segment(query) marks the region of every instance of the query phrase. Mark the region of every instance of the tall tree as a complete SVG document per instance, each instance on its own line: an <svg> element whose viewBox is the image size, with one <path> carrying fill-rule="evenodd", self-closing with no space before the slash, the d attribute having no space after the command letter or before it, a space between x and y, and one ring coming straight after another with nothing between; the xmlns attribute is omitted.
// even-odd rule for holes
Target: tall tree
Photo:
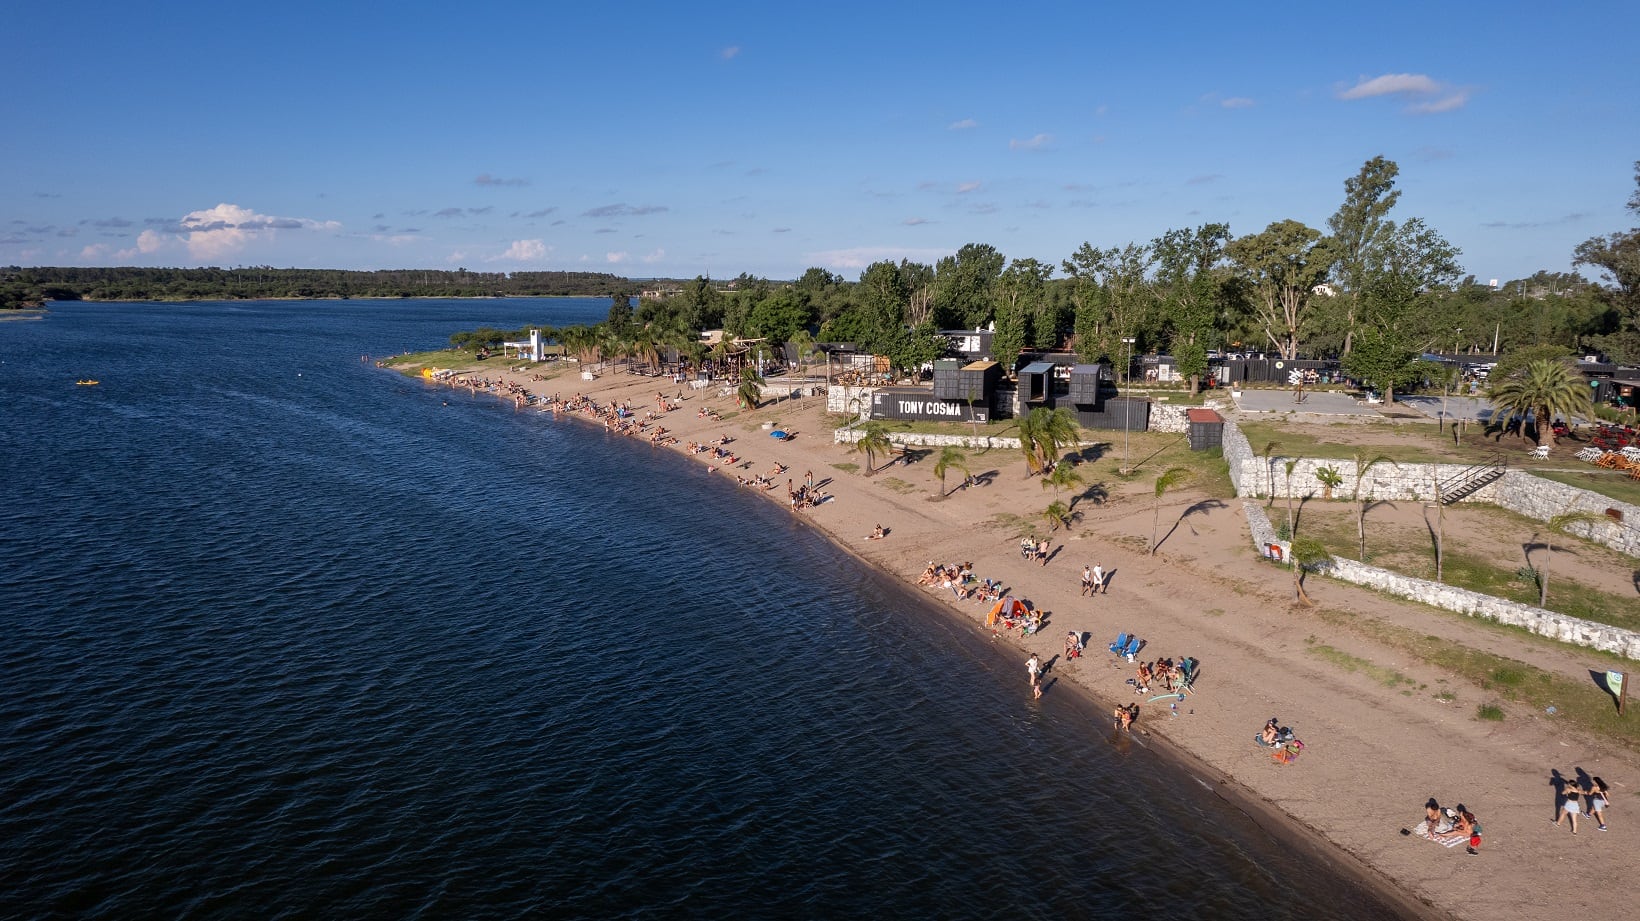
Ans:
<svg viewBox="0 0 1640 921"><path fill-rule="evenodd" d="M879 354L890 354L905 330L905 311L910 295L899 265L892 261L884 260L870 265L862 274L856 289L856 296L867 325L866 334L859 344Z"/></svg>
<svg viewBox="0 0 1640 921"><path fill-rule="evenodd" d="M1591 338L1591 343L1621 361L1640 362L1640 228L1633 228L1627 231L1589 238L1575 249L1576 264L1593 266L1604 272L1611 284L1602 290L1602 297L1616 315L1615 328L1605 335ZM1635 161L1636 190L1627 203L1630 212L1640 216L1640 161Z"/></svg>
<svg viewBox="0 0 1640 921"><path fill-rule="evenodd" d="M1397 164L1381 156L1375 156L1364 164L1356 176L1345 181L1345 201L1326 223L1333 236L1336 278L1340 284L1339 296L1344 316L1344 341L1342 353L1348 355L1352 349L1357 323L1361 291L1365 287L1368 274L1376 264L1376 251L1395 226L1386 216L1399 199L1400 192L1393 187L1399 170Z"/></svg>
<svg viewBox="0 0 1640 921"><path fill-rule="evenodd" d="M1227 246L1227 255L1236 262L1252 290L1253 309L1258 326L1284 359L1296 359L1304 333L1312 321L1312 291L1327 279L1332 259L1330 247L1319 231L1289 219L1270 224L1263 232L1238 238Z"/></svg>
<svg viewBox="0 0 1640 921"><path fill-rule="evenodd" d="M1156 259L1150 245L1131 243L1119 248L1099 249L1085 242L1062 266L1070 280L1075 314L1076 348L1078 355L1086 360L1122 355L1131 358L1132 350L1123 347L1121 339L1134 337L1146 320L1155 301L1154 292L1146 277ZM1125 380L1126 369L1121 370Z"/></svg>
<svg viewBox="0 0 1640 921"><path fill-rule="evenodd" d="M1207 347L1216 330L1222 309L1223 275L1221 268L1230 234L1228 224L1214 223L1191 229L1171 229L1152 241L1151 248L1157 263L1156 280L1160 305L1170 332L1169 349L1180 373L1188 377L1192 394L1197 393L1202 375L1208 370Z"/></svg>
<svg viewBox="0 0 1640 921"><path fill-rule="evenodd" d="M970 243L961 247L955 255L941 259L936 265L934 292L934 313L937 324L946 329L979 329L993 318L995 287L1007 259L993 247L985 244Z"/></svg>

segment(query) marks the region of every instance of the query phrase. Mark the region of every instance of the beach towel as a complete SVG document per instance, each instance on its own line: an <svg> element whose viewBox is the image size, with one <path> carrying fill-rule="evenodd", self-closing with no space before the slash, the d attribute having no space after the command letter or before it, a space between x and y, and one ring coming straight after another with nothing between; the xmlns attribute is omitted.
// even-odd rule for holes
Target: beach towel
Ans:
<svg viewBox="0 0 1640 921"><path fill-rule="evenodd" d="M1412 829L1412 833L1418 836L1450 848L1467 843L1467 838L1458 835L1448 839L1436 839L1434 834L1444 833L1451 830L1452 826L1448 823L1443 822L1437 826L1434 833L1430 830L1427 818Z"/></svg>

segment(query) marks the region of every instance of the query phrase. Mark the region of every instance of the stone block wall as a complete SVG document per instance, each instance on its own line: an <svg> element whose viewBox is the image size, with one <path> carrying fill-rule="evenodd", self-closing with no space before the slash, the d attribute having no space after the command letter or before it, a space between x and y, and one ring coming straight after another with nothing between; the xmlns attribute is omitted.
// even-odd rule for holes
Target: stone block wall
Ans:
<svg viewBox="0 0 1640 921"><path fill-rule="evenodd" d="M1634 659L1640 659L1640 633L1591 622L1512 601L1404 575L1335 556L1325 571L1332 577L1432 606L1523 628L1537 635Z"/></svg>
<svg viewBox="0 0 1640 921"><path fill-rule="evenodd" d="M1594 492L1511 469L1499 483L1494 501L1503 508L1540 521L1546 521L1566 512L1582 511L1601 516L1606 520L1596 524L1574 524L1567 527L1568 532L1633 556L1640 556L1640 507L1618 501ZM1617 512L1617 516L1610 515L1609 510Z"/></svg>
<svg viewBox="0 0 1640 921"><path fill-rule="evenodd" d="M1020 450L1020 439L1011 437L958 435L921 433L895 432L889 435L891 443L897 446L920 446L933 447L952 446L975 450L1002 449L1016 451ZM859 426L855 425L834 429L834 444L853 444L861 438Z"/></svg>
<svg viewBox="0 0 1640 921"><path fill-rule="evenodd" d="M1188 431L1187 410L1192 407L1157 402L1153 400L1150 407L1149 431L1168 433L1184 433Z"/></svg>
<svg viewBox="0 0 1640 921"><path fill-rule="evenodd" d="M877 388L873 387L832 385L827 390L827 412L837 414L852 414L863 417L871 408L871 396Z"/></svg>
<svg viewBox="0 0 1640 921"><path fill-rule="evenodd" d="M1353 460L1300 458L1272 455L1267 463L1262 455L1239 459L1240 470L1232 463L1232 481L1236 483L1239 495L1263 497L1270 496L1287 497L1289 486L1285 463L1296 460L1290 486L1293 497L1323 497L1326 488L1315 475L1319 468L1332 468L1340 474L1342 482L1333 492L1333 498L1349 498L1353 493L1357 482L1356 465ZM1383 461L1368 468L1361 495L1374 500L1401 501L1433 501L1438 492L1437 481L1443 489L1457 483L1469 468L1457 464L1398 463ZM1495 502L1503 479L1478 490L1462 502ZM1227 422L1226 437L1229 441Z"/></svg>

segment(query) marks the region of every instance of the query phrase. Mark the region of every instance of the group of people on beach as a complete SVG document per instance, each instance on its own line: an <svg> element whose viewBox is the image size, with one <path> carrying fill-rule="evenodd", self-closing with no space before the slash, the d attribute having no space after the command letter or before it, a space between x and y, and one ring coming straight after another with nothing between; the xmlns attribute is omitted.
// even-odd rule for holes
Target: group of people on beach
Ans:
<svg viewBox="0 0 1640 921"><path fill-rule="evenodd" d="M1097 564L1085 565L1081 577L1081 595L1087 596L1108 593L1108 585L1107 576L1102 566Z"/></svg>
<svg viewBox="0 0 1640 921"><path fill-rule="evenodd" d="M1466 852L1470 855L1478 855L1482 840L1482 825L1476 817L1462 802L1455 807L1442 808L1435 797L1430 797L1425 804L1425 818L1411 833L1450 847L1466 843Z"/></svg>
<svg viewBox="0 0 1640 921"><path fill-rule="evenodd" d="M1177 663L1171 658L1163 658L1139 664L1134 682L1135 692L1139 694L1150 693L1152 685L1159 684L1166 692L1191 693L1196 660L1188 656L1181 656Z"/></svg>
<svg viewBox="0 0 1640 921"><path fill-rule="evenodd" d="M1046 566L1050 555L1051 543L1047 538L1038 539L1033 536L1028 536L1021 539L1020 548L1022 558L1029 562L1035 562L1042 566Z"/></svg>
<svg viewBox="0 0 1640 921"><path fill-rule="evenodd" d="M1554 823L1559 828L1563 820L1568 821L1573 835L1578 835L1578 820L1580 816L1594 820L1599 831L1606 831L1605 812L1609 804L1609 787L1601 777L1589 775L1578 769L1576 781L1568 781L1556 772L1557 794L1557 811Z"/></svg>

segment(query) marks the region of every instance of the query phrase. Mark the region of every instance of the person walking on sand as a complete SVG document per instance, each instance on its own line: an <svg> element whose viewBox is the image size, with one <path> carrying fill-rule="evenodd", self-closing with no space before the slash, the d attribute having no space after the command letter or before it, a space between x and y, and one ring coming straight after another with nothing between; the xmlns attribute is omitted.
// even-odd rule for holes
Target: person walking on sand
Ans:
<svg viewBox="0 0 1640 921"><path fill-rule="evenodd" d="M1090 567L1085 565L1082 572L1081 583L1081 595L1086 596L1091 594L1093 586L1093 575Z"/></svg>
<svg viewBox="0 0 1640 921"><path fill-rule="evenodd" d="M1580 811L1579 806L1578 791L1576 787L1568 783L1563 788L1559 795L1559 800L1556 817L1554 821L1555 826L1559 827L1563 818L1569 819L1572 835L1578 835L1577 820Z"/></svg>
<svg viewBox="0 0 1640 921"><path fill-rule="evenodd" d="M1045 567L1047 565L1051 544L1049 538L1044 538L1037 543L1036 550L1036 556L1040 565Z"/></svg>
<svg viewBox="0 0 1640 921"><path fill-rule="evenodd" d="M1105 572L1100 564L1095 564L1092 569L1091 577L1092 587L1090 594L1097 594L1108 593L1108 589Z"/></svg>
<svg viewBox="0 0 1640 921"><path fill-rule="evenodd" d="M1031 686L1036 696L1040 697L1040 692L1039 688L1041 675L1041 663L1037 654L1033 653L1028 659L1026 665Z"/></svg>
<svg viewBox="0 0 1640 921"><path fill-rule="evenodd" d="M1599 831L1607 831L1607 826L1604 820L1604 812L1608 805L1609 787L1602 778L1594 776L1586 796L1587 806L1585 815L1595 820Z"/></svg>

